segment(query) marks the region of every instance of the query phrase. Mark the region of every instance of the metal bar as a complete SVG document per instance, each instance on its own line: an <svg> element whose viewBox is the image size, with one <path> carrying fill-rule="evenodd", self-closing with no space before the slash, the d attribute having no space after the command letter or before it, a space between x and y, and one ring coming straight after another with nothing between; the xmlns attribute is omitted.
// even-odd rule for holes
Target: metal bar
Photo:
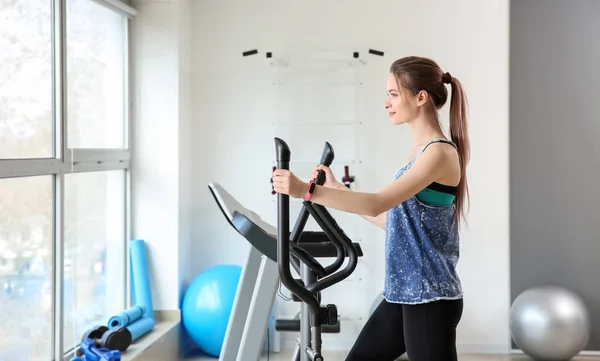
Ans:
<svg viewBox="0 0 600 361"><path fill-rule="evenodd" d="M125 225L125 235L124 249L125 265L126 265L123 276L124 278L124 285L125 305L128 307L132 305L131 284L131 277L129 277L129 271L131 266L130 262L129 243L132 238L133 233L132 228L132 183L131 170L128 168L125 172L125 218L126 216Z"/></svg>
<svg viewBox="0 0 600 361"><path fill-rule="evenodd" d="M64 164L61 160L65 153L67 141L67 127L66 120L67 98L67 26L66 22L67 7L66 0L56 0L56 34L54 48L55 54L53 68L56 85L55 92L54 124L56 131L55 145L58 152L57 156L62 158L55 159L60 166L55 178L54 206L55 222L54 266L56 270L54 285L55 292L54 299L56 305L54 309L56 322L54 330L55 334L54 355L54 360L62 360L64 353L63 343L64 339L63 315L64 301L64 281L64 174Z"/></svg>
<svg viewBox="0 0 600 361"><path fill-rule="evenodd" d="M234 361L245 355L240 355L241 343L244 333L248 326L248 322L249 314L254 311L251 307L252 302L259 278L265 274L261 274L261 269L266 261L273 263L269 258L264 258L261 252L251 245L248 245L248 252L239 281L225 335L219 358L219 361ZM250 332L258 333L257 330L250 330Z"/></svg>
<svg viewBox="0 0 600 361"><path fill-rule="evenodd" d="M124 75L123 81L124 93L124 100L123 104L124 106L123 113L125 122L124 137L124 147L130 150L132 137L131 126L132 119L131 114L131 95L132 91L131 72L131 29L131 21L126 18L123 21L124 36L123 51L124 57L123 61Z"/></svg>
<svg viewBox="0 0 600 361"><path fill-rule="evenodd" d="M63 322L64 274L64 180L64 175L60 174L54 177L54 226L55 230L54 235L54 255L53 259L54 281L53 294L54 314L53 318L54 322L54 360L62 360L64 355L63 344L64 336L63 331Z"/></svg>
<svg viewBox="0 0 600 361"><path fill-rule="evenodd" d="M127 159L127 161L121 161L99 162L88 162L84 163L64 164L64 173L69 173L92 172L100 171L121 170L126 170L130 168L130 163Z"/></svg>
<svg viewBox="0 0 600 361"><path fill-rule="evenodd" d="M58 20L59 25L56 39L57 43L56 50L57 55L54 67L54 71L57 82L57 101L55 111L55 123L60 132L56 134L60 137L57 141L57 148L61 149L57 158L63 160L67 153L68 136L67 117L67 105L68 101L67 96L67 33L67 0L58 0L61 5L60 16Z"/></svg>
<svg viewBox="0 0 600 361"><path fill-rule="evenodd" d="M52 116L53 142L53 157L57 159L61 159L63 154L62 142L63 138L62 107L63 95L61 91L63 87L62 67L60 65L62 61L62 57L60 49L63 44L60 25L63 18L61 14L60 1L54 0L52 3L52 44L51 46L52 60L51 68L53 69L52 74L52 85L53 83L52 98L53 109Z"/></svg>
<svg viewBox="0 0 600 361"><path fill-rule="evenodd" d="M235 360L237 361L258 360L265 340L265 336L276 295L279 281L278 272L278 265L270 259L263 255L258 276L255 283L249 306L249 313L243 329L243 334L239 343L239 348ZM223 360L229 360L224 357Z"/></svg>
<svg viewBox="0 0 600 361"><path fill-rule="evenodd" d="M130 6L118 0L91 0L101 5L111 9L119 12L128 17L133 17L137 15L138 11Z"/></svg>
<svg viewBox="0 0 600 361"><path fill-rule="evenodd" d="M129 307L132 303L131 284L131 277L129 277L130 264L129 247L129 242L132 238L134 233L132 220L134 212L133 203L133 178L134 174L131 169L131 163L133 152L133 135L132 96L134 87L132 73L132 49L131 45L132 41L132 25L130 19L124 19L125 23L125 49L124 53L126 58L125 63L125 92L126 100L124 103L127 126L125 134L127 140L125 146L129 149L128 169L126 173L127 177L126 192L126 204L127 208L126 217L126 226L127 230L125 246L125 254L127 267L124 274L125 280L125 287L126 303Z"/></svg>
<svg viewBox="0 0 600 361"><path fill-rule="evenodd" d="M58 174L82 172L104 171L126 169L130 169L130 160L105 160L71 163L64 163L57 159L21 159L17 160L0 160L0 178L10 178Z"/></svg>
<svg viewBox="0 0 600 361"><path fill-rule="evenodd" d="M126 161L130 159L130 154L129 150L119 149L66 149L66 153L64 155L64 162L67 163L102 162L115 161Z"/></svg>
<svg viewBox="0 0 600 361"><path fill-rule="evenodd" d="M62 163L58 159L26 159L4 160L0 160L0 178L8 178L30 176L56 174L60 173L62 168Z"/></svg>
<svg viewBox="0 0 600 361"><path fill-rule="evenodd" d="M125 59L123 63L125 72L124 87L125 85L125 97L124 106L125 120L127 123L125 130L125 148L129 149L129 167L131 166L132 132L131 121L132 123L131 108L131 95L133 87L131 76L131 36L131 21L127 18L123 19L125 23L124 50ZM129 251L129 242L133 236L133 228L132 224L133 218L133 204L132 200L133 194L133 182L131 168L126 171L126 175L125 193L126 191L125 205L126 209L125 214L126 219L125 224L126 231L125 238L125 264L127 265L124 276L125 278L125 304L129 306L133 303L131 292L131 277L129 277L130 262Z"/></svg>
<svg viewBox="0 0 600 361"><path fill-rule="evenodd" d="M310 361L309 354L306 352L307 348L312 348L311 329L311 319L310 314L312 311L309 305L305 302L301 302L301 314L300 343L300 361ZM301 278L307 286L317 280L312 271L306 264L301 264Z"/></svg>
<svg viewBox="0 0 600 361"><path fill-rule="evenodd" d="M301 357L300 355L301 353L300 338L299 336L296 342L296 346L294 348L292 356L291 361L301 361Z"/></svg>
<svg viewBox="0 0 600 361"><path fill-rule="evenodd" d="M59 353L57 349L58 341L57 342L56 330L60 329L59 320L55 311L58 307L56 293L57 291L56 282L51 282L52 286L51 298L50 302L52 311L51 320L50 343L51 341L51 360L60 360L57 356ZM60 8L58 0L53 0L50 2L51 10L51 69L56 69L57 59L56 45L59 31L58 28L60 23L58 16L60 12ZM52 256L50 257L52 261L51 268L52 279L56 280L57 276L56 267L56 251L58 240L56 226L57 222L53 219L54 231L52 238ZM56 112L52 112L52 121L54 154L55 158L60 153L59 148L60 146L57 135L60 131L57 126L57 119ZM54 110L58 102L59 86L58 88L56 73L52 71L52 102ZM53 186L54 204L56 199L56 178L53 179ZM54 167L59 168L59 163L53 158L54 163L48 163L50 168ZM12 164L18 168L23 163L19 161L13 161ZM0 160L0 172L6 169ZM52 212L55 216L57 212ZM4 164L8 164L5 160Z"/></svg>

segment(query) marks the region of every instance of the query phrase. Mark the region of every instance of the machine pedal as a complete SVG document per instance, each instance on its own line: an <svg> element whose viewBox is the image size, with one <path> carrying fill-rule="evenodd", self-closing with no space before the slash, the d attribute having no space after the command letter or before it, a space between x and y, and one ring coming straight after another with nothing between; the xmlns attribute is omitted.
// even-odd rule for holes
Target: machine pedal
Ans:
<svg viewBox="0 0 600 361"><path fill-rule="evenodd" d="M275 330L283 332L300 332L300 319L275 319ZM341 328L339 320L333 325L322 325L321 329L323 333L341 333Z"/></svg>

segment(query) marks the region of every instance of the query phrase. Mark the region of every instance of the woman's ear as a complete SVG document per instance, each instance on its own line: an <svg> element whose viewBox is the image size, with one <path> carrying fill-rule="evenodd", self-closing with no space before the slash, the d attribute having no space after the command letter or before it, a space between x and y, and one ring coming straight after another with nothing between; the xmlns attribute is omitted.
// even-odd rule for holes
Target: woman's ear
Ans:
<svg viewBox="0 0 600 361"><path fill-rule="evenodd" d="M417 106L422 106L426 105L429 99L429 96L427 92L423 90L421 90L417 95Z"/></svg>

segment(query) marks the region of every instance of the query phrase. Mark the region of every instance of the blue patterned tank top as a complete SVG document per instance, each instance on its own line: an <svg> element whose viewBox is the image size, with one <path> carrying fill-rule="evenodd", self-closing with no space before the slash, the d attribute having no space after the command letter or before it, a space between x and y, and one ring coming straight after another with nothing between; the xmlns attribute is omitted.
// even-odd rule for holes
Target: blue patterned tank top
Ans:
<svg viewBox="0 0 600 361"><path fill-rule="evenodd" d="M389 302L396 303L415 304L444 299L458 299L462 297L462 286L456 271L456 267L459 256L459 237L458 228L454 219L454 201L448 204L434 205L425 202L416 195L386 212L385 271L384 297ZM437 142L443 142L456 146L448 140L443 138L430 141L405 165L396 173L395 179L401 177L414 163L430 144Z"/></svg>

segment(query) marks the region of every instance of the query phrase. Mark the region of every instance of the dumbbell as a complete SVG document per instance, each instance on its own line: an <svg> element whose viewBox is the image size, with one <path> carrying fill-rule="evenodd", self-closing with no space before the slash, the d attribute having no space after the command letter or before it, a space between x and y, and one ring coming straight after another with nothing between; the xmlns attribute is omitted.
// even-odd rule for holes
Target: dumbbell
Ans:
<svg viewBox="0 0 600 361"><path fill-rule="evenodd" d="M121 356L120 351L116 350L109 350L97 348L94 343L93 339L88 338L82 341L78 350L78 354L69 361L121 361Z"/></svg>
<svg viewBox="0 0 600 361"><path fill-rule="evenodd" d="M90 329L83 334L82 341L88 339L92 339L98 348L105 348L111 350L125 351L132 343L132 336L129 330L125 327L119 327L112 329L102 325L98 325Z"/></svg>

